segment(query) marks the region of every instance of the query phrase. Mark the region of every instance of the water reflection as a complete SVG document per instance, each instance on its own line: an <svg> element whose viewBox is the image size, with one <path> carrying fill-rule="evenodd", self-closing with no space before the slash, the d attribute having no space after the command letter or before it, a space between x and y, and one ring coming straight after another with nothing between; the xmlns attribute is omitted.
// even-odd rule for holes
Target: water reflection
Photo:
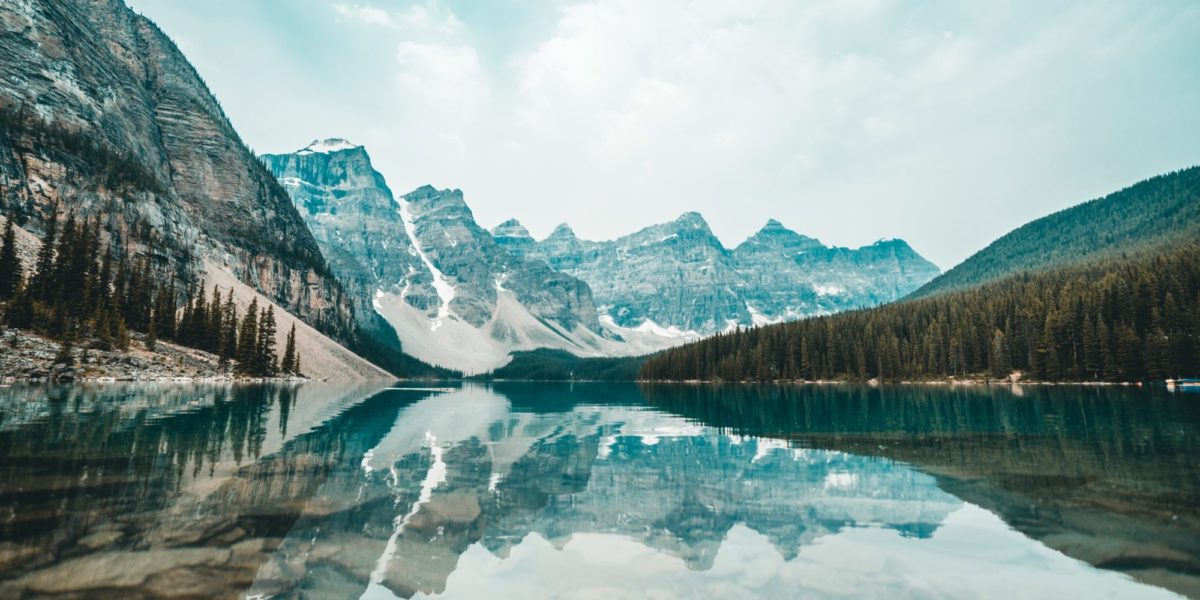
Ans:
<svg viewBox="0 0 1200 600"><path fill-rule="evenodd" d="M586 597L602 595L723 597L876 595L895 596L1154 596L1167 591L1137 583L1114 570L1187 594L1196 594L1199 470L1194 463L1200 414L1195 404L1122 390L1032 389L1023 397L984 388L743 387L576 385L513 385L442 390L308 385L297 386L124 386L0 389L0 597L51 594L318 597Z"/></svg>

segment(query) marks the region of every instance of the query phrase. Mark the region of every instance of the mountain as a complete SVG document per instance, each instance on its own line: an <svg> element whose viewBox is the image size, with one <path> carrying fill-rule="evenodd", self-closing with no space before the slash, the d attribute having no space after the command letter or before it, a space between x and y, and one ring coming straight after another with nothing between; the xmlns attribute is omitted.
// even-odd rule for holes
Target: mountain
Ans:
<svg viewBox="0 0 1200 600"><path fill-rule="evenodd" d="M581 241L565 224L540 243L514 218L488 231L479 226L461 191L424 186L396 199L362 147L341 139L319 140L293 153L264 155L262 160L287 189L333 268L355 300L360 326L383 335L394 330L396 347L424 361L474 374L491 371L508 363L514 353L523 358L518 373L571 372L559 353L527 353L539 349L566 351L578 357L639 356L726 329L872 305L900 297L935 275L938 270L901 241L888 241L855 250L829 247L793 232L774 221L734 250L725 249L699 213L689 212L673 222L653 226L610 242Z"/></svg>
<svg viewBox="0 0 1200 600"><path fill-rule="evenodd" d="M1183 240L1200 239L1200 166L1153 177L1103 197L1052 214L1029 223L1004 235L957 266L923 286L912 295L918 297L963 288L1016 273L1076 263Z"/></svg>
<svg viewBox="0 0 1200 600"><path fill-rule="evenodd" d="M379 335L394 335L396 348L434 365L476 373L504 366L512 352L542 348L563 350L582 356L644 354L664 347L666 343L634 332L624 337L602 326L587 283L510 250L506 236L495 236L478 225L460 190L439 190L427 185L396 199L363 148L340 139L316 141L295 153L263 155L262 160L287 189L335 271L357 303L359 323ZM514 223L512 233L518 236L523 229Z"/></svg>
<svg viewBox="0 0 1200 600"><path fill-rule="evenodd" d="M55 211L84 219L99 219L104 245L132 264L145 260L158 281L179 281L178 290L226 275L320 330L305 330L301 335L325 347L337 346L322 333L344 342L353 338L353 309L287 194L244 144L201 78L177 47L158 27L117 0L25 0L0 3L0 211L34 234L43 232ZM360 360L346 353L358 369Z"/></svg>
<svg viewBox="0 0 1200 600"><path fill-rule="evenodd" d="M1171 248L1009 276L971 288L856 311L760 328L708 339L650 357L640 371L640 378L662 380L772 381L777 380L868 380L905 381L934 379L1140 382L1200 376L1200 243L1194 240Z"/></svg>
<svg viewBox="0 0 1200 600"><path fill-rule="evenodd" d="M590 285L603 318L620 327L665 335L698 337L740 326L758 325L876 305L902 297L938 274L938 269L900 240L881 241L858 249L827 247L815 239L793 232L774 219L733 250L725 248L699 213L688 212L671 222L655 225L612 241L598 242L579 239L567 224L559 226L541 243L531 243L515 221L506 222L494 232L509 250L545 260L555 269L579 277Z"/></svg>
<svg viewBox="0 0 1200 600"><path fill-rule="evenodd" d="M382 176L373 169L366 150L343 139L316 140L296 153L261 156L263 162L287 191L354 306L360 336L355 349L393 370L409 375L449 376L453 373L440 371L409 357L394 330L374 309L378 289L400 282L407 284L407 301L427 312L435 310L439 302L432 275L426 268L407 233L397 205Z"/></svg>
<svg viewBox="0 0 1200 600"><path fill-rule="evenodd" d="M1049 381L1149 381L1200 376L1200 190L1200 170L1191 169L1148 180L1107 197L1034 222L1005 236L947 275L932 291L926 288L908 299L879 307L757 329L703 341L649 358L640 371L641 378L681 380L875 379L888 380L1022 378Z"/></svg>

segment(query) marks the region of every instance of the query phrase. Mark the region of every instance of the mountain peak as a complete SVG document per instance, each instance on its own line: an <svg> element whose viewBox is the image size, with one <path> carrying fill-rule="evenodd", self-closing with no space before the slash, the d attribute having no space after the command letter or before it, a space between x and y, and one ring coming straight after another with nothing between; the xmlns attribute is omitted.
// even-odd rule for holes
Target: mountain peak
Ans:
<svg viewBox="0 0 1200 600"><path fill-rule="evenodd" d="M679 216L674 222L676 224L696 228L707 228L708 224L704 218L699 212L693 211L688 211Z"/></svg>
<svg viewBox="0 0 1200 600"><path fill-rule="evenodd" d="M794 252L823 246L820 242L814 238L800 234L784 226L779 220L771 218L761 228L738 247L739 250L749 250L753 248L776 248Z"/></svg>
<svg viewBox="0 0 1200 600"><path fill-rule="evenodd" d="M551 233L548 238L569 238L573 239L577 237L572 228L566 223L560 223Z"/></svg>
<svg viewBox="0 0 1200 600"><path fill-rule="evenodd" d="M424 185L401 197L412 206L415 215L424 216L436 215L443 219L473 220L473 214L465 201L463 193L460 189L447 189L439 190L430 185Z"/></svg>
<svg viewBox="0 0 1200 600"><path fill-rule="evenodd" d="M362 147L342 138L328 138L321 140L314 140L306 147L296 152L297 155L318 154L325 154L360 148Z"/></svg>
<svg viewBox="0 0 1200 600"><path fill-rule="evenodd" d="M527 229L516 219L512 218L507 220L492 228L491 232L494 237L501 238L501 237L508 238L533 239Z"/></svg>

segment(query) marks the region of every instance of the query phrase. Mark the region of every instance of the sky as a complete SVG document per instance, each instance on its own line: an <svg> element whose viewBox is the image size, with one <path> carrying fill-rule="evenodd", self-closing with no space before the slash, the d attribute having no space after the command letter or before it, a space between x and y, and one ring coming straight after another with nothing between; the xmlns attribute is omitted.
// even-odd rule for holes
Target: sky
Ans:
<svg viewBox="0 0 1200 600"><path fill-rule="evenodd" d="M259 153L294 152L316 138L341 137L363 145L398 196L424 184L460 189L483 227L516 217L539 239L565 221L584 239L610 239L694 210L702 213L725 245L732 248L772 218L830 245L858 247L882 238L901 238L945 270L1005 232L1037 217L1120 189L1142 179L1200 162L1200 2L1177 0L1110 2L963 2L864 0L204 0L126 0L170 34L204 77L246 142Z"/></svg>

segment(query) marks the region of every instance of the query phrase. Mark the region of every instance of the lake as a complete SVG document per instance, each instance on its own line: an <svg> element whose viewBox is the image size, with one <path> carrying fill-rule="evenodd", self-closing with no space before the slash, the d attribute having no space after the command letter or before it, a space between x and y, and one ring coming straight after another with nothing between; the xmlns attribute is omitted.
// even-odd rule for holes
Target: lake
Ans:
<svg viewBox="0 0 1200 600"><path fill-rule="evenodd" d="M625 598L1166 598L1200 594L1200 396L1112 387L780 386L637 386L632 384L356 385L312 384L285 385L123 384L0 388L0 597Z"/></svg>

